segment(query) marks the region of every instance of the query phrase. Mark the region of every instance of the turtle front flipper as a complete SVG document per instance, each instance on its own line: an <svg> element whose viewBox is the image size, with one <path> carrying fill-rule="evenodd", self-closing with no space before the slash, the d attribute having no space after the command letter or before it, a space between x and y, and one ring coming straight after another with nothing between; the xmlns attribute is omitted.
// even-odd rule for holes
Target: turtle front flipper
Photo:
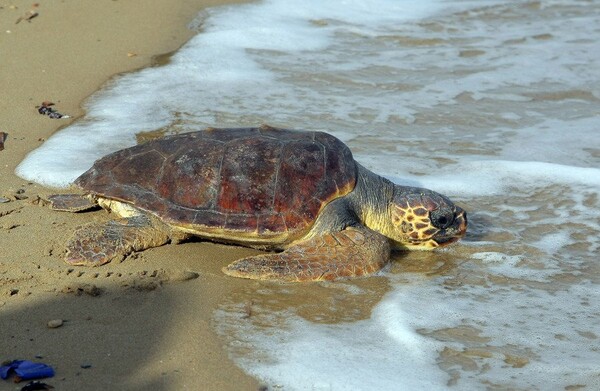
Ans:
<svg viewBox="0 0 600 391"><path fill-rule="evenodd" d="M378 271L388 262L390 255L390 246L387 238L363 226L349 227L339 232L330 232L299 243L290 247L284 252L273 254L265 254L244 258L233 263L224 268L223 272L231 276L253 279L288 281L310 281L331 280L368 275Z"/></svg>
<svg viewBox="0 0 600 391"><path fill-rule="evenodd" d="M132 217L112 220L102 224L92 223L77 229L67 244L66 262L72 265L97 266L116 260L120 261L133 252L160 246L167 243L170 239L169 231L166 225L152 220L149 217L142 215Z"/></svg>

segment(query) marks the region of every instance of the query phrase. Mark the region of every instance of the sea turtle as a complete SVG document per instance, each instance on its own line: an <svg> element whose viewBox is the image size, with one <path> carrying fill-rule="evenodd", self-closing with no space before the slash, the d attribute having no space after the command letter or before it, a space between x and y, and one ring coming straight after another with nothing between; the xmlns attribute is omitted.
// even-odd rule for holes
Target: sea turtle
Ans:
<svg viewBox="0 0 600 391"><path fill-rule="evenodd" d="M116 259L121 260L132 252L180 241L192 235L216 241L281 252L267 253L238 260L223 269L226 274L237 277L291 281L328 280L373 274L388 263L391 249L431 249L453 243L465 234L467 225L466 213L444 196L426 189L396 185L366 169L355 161L349 147L328 133L288 130L262 126L257 128L209 129L169 136L115 152L100 159L74 182L88 195L55 195L50 198L52 208L58 210L81 211L97 204L121 217L102 224L91 223L78 229L67 245L66 261L73 265L98 266Z"/></svg>

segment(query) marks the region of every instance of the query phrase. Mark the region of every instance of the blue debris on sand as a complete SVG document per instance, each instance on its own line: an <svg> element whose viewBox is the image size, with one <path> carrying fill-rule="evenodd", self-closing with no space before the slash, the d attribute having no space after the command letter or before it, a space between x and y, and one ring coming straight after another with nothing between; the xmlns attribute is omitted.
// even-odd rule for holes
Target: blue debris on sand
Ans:
<svg viewBox="0 0 600 391"><path fill-rule="evenodd" d="M52 367L47 364L25 360L14 360L0 365L0 378L7 379L13 371L16 376L18 381L45 378L54 376L54 371Z"/></svg>

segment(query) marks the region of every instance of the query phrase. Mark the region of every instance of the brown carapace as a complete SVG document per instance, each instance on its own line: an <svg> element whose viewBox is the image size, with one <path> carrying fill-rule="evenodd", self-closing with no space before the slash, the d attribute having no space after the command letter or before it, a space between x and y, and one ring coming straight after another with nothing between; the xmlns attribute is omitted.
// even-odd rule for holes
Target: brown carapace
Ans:
<svg viewBox="0 0 600 391"><path fill-rule="evenodd" d="M118 214L122 219L102 225L92 224L79 229L68 244L67 263L98 266L115 259L122 259L129 253L173 241L178 242L192 235L223 242L276 251L240 260L223 269L225 273L239 277L290 281L327 280L371 274L381 269L389 260L391 248L431 248L448 244L463 236L466 230L466 213L443 196L428 190L395 185L356 163L348 147L338 139L326 133L288 130L263 126L256 128L212 129L170 136L118 151L99 160L74 182L87 194L90 206L97 204ZM51 198L53 208L59 210L82 211L81 195L58 195Z"/></svg>

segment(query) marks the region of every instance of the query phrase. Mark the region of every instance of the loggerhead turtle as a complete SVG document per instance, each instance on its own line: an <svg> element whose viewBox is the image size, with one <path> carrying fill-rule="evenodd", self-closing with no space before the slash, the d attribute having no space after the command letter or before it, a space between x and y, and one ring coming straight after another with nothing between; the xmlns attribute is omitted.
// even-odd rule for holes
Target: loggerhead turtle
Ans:
<svg viewBox="0 0 600 391"><path fill-rule="evenodd" d="M222 269L226 274L237 277L291 281L328 280L373 274L388 263L391 249L431 249L455 242L465 234L467 225L466 213L444 196L426 189L396 185L366 169L355 161L348 147L335 137L326 133L288 130L262 126L258 128L212 129L169 136L115 152L96 161L93 167L76 179L75 184L88 194L84 197L72 194L50 196L52 208L57 210L80 211L99 205L121 217L102 224L92 223L78 229L67 245L66 261L73 265L98 266L116 259L121 260L130 253L172 242L176 243L192 235L215 241L236 244L266 250L284 250L241 259Z"/></svg>

